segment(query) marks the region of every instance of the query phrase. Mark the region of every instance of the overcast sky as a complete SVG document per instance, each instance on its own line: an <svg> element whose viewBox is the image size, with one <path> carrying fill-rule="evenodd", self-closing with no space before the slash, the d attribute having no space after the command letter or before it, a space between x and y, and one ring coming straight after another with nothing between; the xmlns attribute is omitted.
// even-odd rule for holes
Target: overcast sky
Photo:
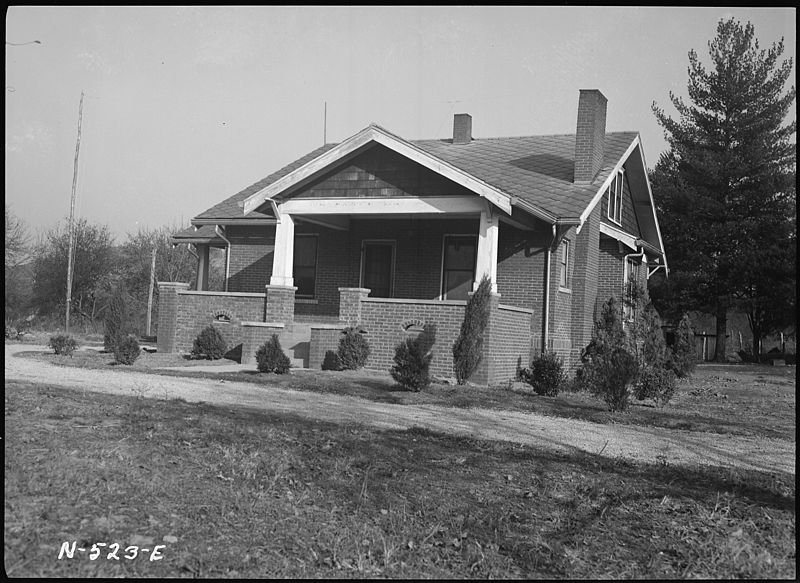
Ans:
<svg viewBox="0 0 800 583"><path fill-rule="evenodd" d="M742 9L738 8L422 7L213 7L209 8L9 7L6 18L6 90L5 193L13 213L25 220L33 232L51 227L69 215L80 93L85 91L76 214L109 226L120 241L139 228L182 223L323 143L324 105L327 101L327 142L339 142L374 122L406 139L449 138L454 113L471 113L474 138L574 132L579 88L599 88L608 99L608 131L640 131L648 166L652 167L667 146L650 108L654 99L674 115L668 92L686 96L688 51L693 48L707 64L707 42L714 37L718 20L732 16L754 24L762 49L785 36L785 58L796 54L796 10L787 8Z"/></svg>

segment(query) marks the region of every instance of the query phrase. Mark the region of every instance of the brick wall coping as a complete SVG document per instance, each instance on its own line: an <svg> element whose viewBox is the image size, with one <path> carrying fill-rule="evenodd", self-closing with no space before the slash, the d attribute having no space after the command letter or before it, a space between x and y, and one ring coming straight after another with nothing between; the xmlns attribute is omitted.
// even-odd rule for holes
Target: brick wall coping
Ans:
<svg viewBox="0 0 800 583"><path fill-rule="evenodd" d="M277 323L269 322L247 321L242 321L241 324L242 327L259 327L282 328L286 327L284 323L276 322Z"/></svg>
<svg viewBox="0 0 800 583"><path fill-rule="evenodd" d="M213 296L240 297L246 297L265 298L266 294L262 293L242 292L227 292L205 291L187 291L178 292L182 295L190 295Z"/></svg>
<svg viewBox="0 0 800 583"><path fill-rule="evenodd" d="M157 282L157 285L161 287L182 287L186 289L191 286L190 285L189 283L177 282Z"/></svg>
<svg viewBox="0 0 800 583"><path fill-rule="evenodd" d="M499 304L497 308L510 311L520 312L533 315L534 310L509 305Z"/></svg>
<svg viewBox="0 0 800 583"><path fill-rule="evenodd" d="M312 324L308 327L311 329L322 330L342 330L347 327L345 324L325 324L321 323L319 324Z"/></svg>
<svg viewBox="0 0 800 583"><path fill-rule="evenodd" d="M414 299L392 298L376 298L369 297L362 299L362 302L381 303L394 303L401 304L424 305L439 305L462 306L466 306L467 302L466 300L432 300Z"/></svg>
<svg viewBox="0 0 800 583"><path fill-rule="evenodd" d="M360 288L356 287L352 288L346 287L342 287L338 288L338 292L345 291L365 292L367 293L371 292L371 289L367 288Z"/></svg>
<svg viewBox="0 0 800 583"><path fill-rule="evenodd" d="M269 284L264 287L268 290L279 290L296 291L298 288L294 286L274 285Z"/></svg>

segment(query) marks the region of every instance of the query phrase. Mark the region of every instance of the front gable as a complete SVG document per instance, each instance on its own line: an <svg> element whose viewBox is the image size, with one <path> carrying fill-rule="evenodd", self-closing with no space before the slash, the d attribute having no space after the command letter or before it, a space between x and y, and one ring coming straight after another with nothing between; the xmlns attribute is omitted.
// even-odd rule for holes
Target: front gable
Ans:
<svg viewBox="0 0 800 583"><path fill-rule="evenodd" d="M474 192L404 156L380 144L373 143L366 147L356 155L336 165L309 182L289 189L273 197L274 202L279 203L288 199L343 198L434 197L445 196L475 196Z"/></svg>

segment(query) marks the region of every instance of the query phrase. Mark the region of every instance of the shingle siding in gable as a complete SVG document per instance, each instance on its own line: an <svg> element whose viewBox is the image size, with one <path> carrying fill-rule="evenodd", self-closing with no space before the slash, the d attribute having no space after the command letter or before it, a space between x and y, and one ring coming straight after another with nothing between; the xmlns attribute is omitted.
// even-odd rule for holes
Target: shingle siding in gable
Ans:
<svg viewBox="0 0 800 583"><path fill-rule="evenodd" d="M463 195L475 195L471 191L379 144L373 146L341 166L325 174L296 192L286 195L291 198L365 197L430 196Z"/></svg>

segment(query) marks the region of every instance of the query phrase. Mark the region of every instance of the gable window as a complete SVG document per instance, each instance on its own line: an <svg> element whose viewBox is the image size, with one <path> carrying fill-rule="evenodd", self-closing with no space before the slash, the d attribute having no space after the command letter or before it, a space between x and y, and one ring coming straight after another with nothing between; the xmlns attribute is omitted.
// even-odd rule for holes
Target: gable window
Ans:
<svg viewBox="0 0 800 583"><path fill-rule="evenodd" d="M608 191L609 196L608 203L608 218L612 221L621 225L622 213L623 179L624 175L623 169L620 169L612 181Z"/></svg>
<svg viewBox="0 0 800 583"><path fill-rule="evenodd" d="M317 243L318 237L315 235L296 235L295 239L293 265L293 271L294 285L297 287L296 296L302 298L308 298L313 299L315 296L315 289L317 254Z"/></svg>
<svg viewBox="0 0 800 583"><path fill-rule="evenodd" d="M560 281L560 288L569 289L569 272L570 250L570 240L564 240L562 244L561 262Z"/></svg>
<svg viewBox="0 0 800 583"><path fill-rule="evenodd" d="M362 246L361 287L370 289L370 297L381 297L388 298L393 297L393 285L395 264L395 240L364 240Z"/></svg>
<svg viewBox="0 0 800 583"><path fill-rule="evenodd" d="M472 286L475 279L475 272L477 253L477 237L473 235L445 235L443 245L442 300L468 300L468 293L472 291Z"/></svg>

